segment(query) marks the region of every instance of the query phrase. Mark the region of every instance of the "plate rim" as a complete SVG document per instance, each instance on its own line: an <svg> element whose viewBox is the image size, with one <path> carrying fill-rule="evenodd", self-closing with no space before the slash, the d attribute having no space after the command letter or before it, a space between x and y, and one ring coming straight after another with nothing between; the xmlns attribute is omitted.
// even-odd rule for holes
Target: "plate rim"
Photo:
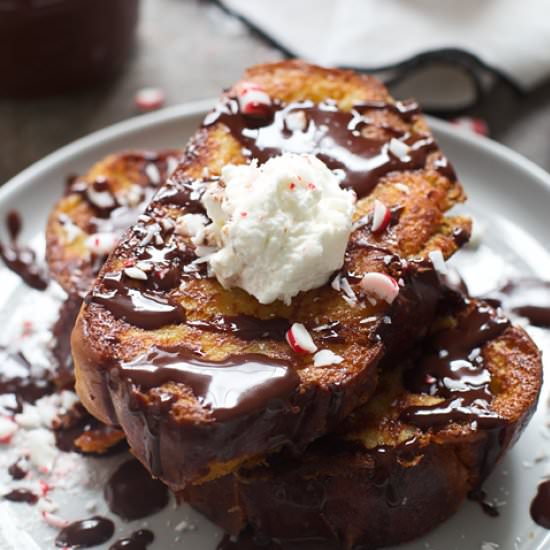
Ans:
<svg viewBox="0 0 550 550"><path fill-rule="evenodd" d="M102 142L116 139L128 134L135 133L169 122L201 115L210 110L217 100L216 98L206 98L179 104L150 113L134 116L92 132L65 145L33 163L5 182L0 188L0 204L10 196L28 185L37 176L67 161L73 156L92 149ZM525 170L545 191L550 193L550 173L520 153L498 142L459 127L436 117L426 116L430 128L450 139L498 157L503 162Z"/></svg>

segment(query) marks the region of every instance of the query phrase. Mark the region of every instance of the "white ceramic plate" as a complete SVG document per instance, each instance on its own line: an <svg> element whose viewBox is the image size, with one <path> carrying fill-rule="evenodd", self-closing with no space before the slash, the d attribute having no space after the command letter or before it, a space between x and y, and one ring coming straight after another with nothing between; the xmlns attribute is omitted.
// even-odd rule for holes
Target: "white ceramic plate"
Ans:
<svg viewBox="0 0 550 550"><path fill-rule="evenodd" d="M489 290L510 274L535 274L543 278L550 278L550 230L548 222L548 209L550 205L550 175L517 154L486 139L477 137L437 120L430 122L442 148L453 162L470 198L469 205L464 208L484 229L478 249L463 251L454 259L474 294ZM550 437L547 386L537 412L521 440L498 467L486 484L488 495L500 504L500 518L491 518L484 515L477 504L467 502L453 518L428 536L400 548L404 550L495 550L541 550L550 548L550 533L534 524L529 515L529 504L542 477L550 472L550 461L544 460L544 451L550 452ZM22 239L33 244L39 250L43 248L43 232L48 211L62 192L66 174L84 172L90 165L108 153L129 148L162 148L182 145L200 123L211 101L202 101L165 110L121 123L86 137L62 149L30 167L0 189L0 221L10 208L17 208L23 215L25 223ZM117 525L116 537L121 537L146 525L155 532L156 539L149 549L172 549L213 550L221 536L220 531L187 507L171 506L144 521L125 523L109 514L101 495L103 482L122 458L102 459L84 459L75 455L70 469L76 481L67 481L49 494L59 508L55 513L71 521L97 513L111 517ZM37 507L3 502L0 506L0 548L12 550L52 548L56 531L42 521ZM0 318L3 333L15 323L14 317L22 307L38 312L48 299L22 285L16 276L4 268L0 268ZM12 458L10 448L0 448L0 489L7 487L5 468ZM529 329L541 345L550 351L550 338L543 330ZM185 519L187 524L174 528Z"/></svg>

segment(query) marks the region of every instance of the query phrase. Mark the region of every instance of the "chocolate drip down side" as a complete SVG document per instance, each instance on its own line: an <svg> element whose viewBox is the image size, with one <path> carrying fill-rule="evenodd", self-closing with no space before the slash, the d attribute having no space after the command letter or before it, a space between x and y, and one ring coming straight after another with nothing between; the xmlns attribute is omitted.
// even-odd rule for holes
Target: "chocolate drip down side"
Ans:
<svg viewBox="0 0 550 550"><path fill-rule="evenodd" d="M476 423L479 427L489 429L499 427L503 422L490 406L494 396L490 389L491 375L484 363L482 348L485 343L498 337L510 324L508 319L495 312L492 307L478 302L475 307L464 316L460 317L457 326L437 333L428 346L427 353L405 376L406 387L413 393L421 393L444 398L441 403L430 406L416 406L410 407L402 412L401 419L405 422L413 424L423 429L440 429L454 422L465 423ZM468 299L464 298L464 307L468 307Z"/></svg>

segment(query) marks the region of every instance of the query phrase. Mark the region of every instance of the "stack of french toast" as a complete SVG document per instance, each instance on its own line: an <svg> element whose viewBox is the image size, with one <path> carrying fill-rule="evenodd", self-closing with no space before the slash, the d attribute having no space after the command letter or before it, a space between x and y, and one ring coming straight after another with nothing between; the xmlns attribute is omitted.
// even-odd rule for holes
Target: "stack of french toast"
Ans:
<svg viewBox="0 0 550 550"><path fill-rule="evenodd" d="M478 488L521 433L535 409L542 380L541 354L526 332L489 304L472 298L449 278L446 261L470 239L470 219L446 213L466 197L453 169L438 147L415 101L396 102L377 79L347 71L322 68L294 60L252 67L237 84L225 92L184 149L155 153L134 151L112 155L72 182L48 219L47 254L51 274L81 307L71 336L76 388L83 405L101 422L119 429L130 448L150 473L238 540L284 548L379 548L418 538L453 514L470 492ZM212 184L222 188L226 166L261 165L288 154L315 157L338 176L341 187L354 195L353 220L341 266L324 284L300 292L288 300L262 301L243 289L217 280L207 259L212 250L197 237L197 220L208 218L203 199Z"/></svg>

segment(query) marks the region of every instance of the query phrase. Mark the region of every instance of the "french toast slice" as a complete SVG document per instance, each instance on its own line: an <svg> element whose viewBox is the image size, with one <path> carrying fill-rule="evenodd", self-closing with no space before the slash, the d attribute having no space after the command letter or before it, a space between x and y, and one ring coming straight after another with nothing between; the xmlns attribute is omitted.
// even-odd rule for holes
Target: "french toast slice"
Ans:
<svg viewBox="0 0 550 550"><path fill-rule="evenodd" d="M180 152L173 150L157 152L136 150L112 154L96 163L84 176L69 178L64 196L56 203L49 216L46 229L46 257L50 274L70 295L83 295L89 290L107 255L127 228L131 226L149 203L155 191L177 165ZM99 188L94 194L94 187Z"/></svg>
<svg viewBox="0 0 550 550"><path fill-rule="evenodd" d="M224 548L252 548L254 539L263 542L258 548L344 548L372 549L401 543L423 535L453 514L470 491L476 490L508 448L516 441L535 409L542 382L541 353L522 328L511 326L500 314L482 302L463 299L454 303L450 309L435 325L414 359L406 359L396 366L385 365L375 394L370 401L347 418L337 432L314 442L300 458L270 456L263 463L200 486L189 486L180 496L234 536L248 527L232 546L229 542Z"/></svg>
<svg viewBox="0 0 550 550"><path fill-rule="evenodd" d="M141 220L129 230L104 265L80 313L72 337L77 391L87 409L101 421L121 426L135 455L157 476L175 490L225 475L244 463L286 446L299 453L307 444L332 429L374 392L379 360L409 347L430 325L440 293L439 280L427 255L438 249L447 258L469 238L470 221L461 217L444 217L447 210L465 198L462 187L432 137L415 104L395 102L378 80L348 71L325 69L295 61L257 66L246 72L244 80L227 92L191 140L176 171L159 190ZM265 306L240 289L225 290L207 271L190 239L173 230L181 214L203 212L200 195L207 183L218 178L223 165L247 163L253 157L263 161L284 151L316 153L330 168L343 172L343 186L352 187L358 196L354 227L338 282L299 294L289 306L279 301ZM319 348L330 350L343 359L339 364L316 368L310 356L295 355L283 339L287 328L296 321L305 324ZM388 274L401 283L398 296L392 304L365 296L358 285L363 273L374 271ZM240 89L251 82L261 86L273 101L269 111L252 118L240 111L237 98ZM390 225L382 234L371 231L374 200L386 203L392 213ZM289 131L284 118L292 108L300 112L308 127ZM337 134L339 161L323 139L334 130ZM292 138L263 146L261 140L284 134ZM390 152L398 138L408 153ZM344 153L357 162L349 169ZM304 141L297 133L303 130L312 138Z"/></svg>

